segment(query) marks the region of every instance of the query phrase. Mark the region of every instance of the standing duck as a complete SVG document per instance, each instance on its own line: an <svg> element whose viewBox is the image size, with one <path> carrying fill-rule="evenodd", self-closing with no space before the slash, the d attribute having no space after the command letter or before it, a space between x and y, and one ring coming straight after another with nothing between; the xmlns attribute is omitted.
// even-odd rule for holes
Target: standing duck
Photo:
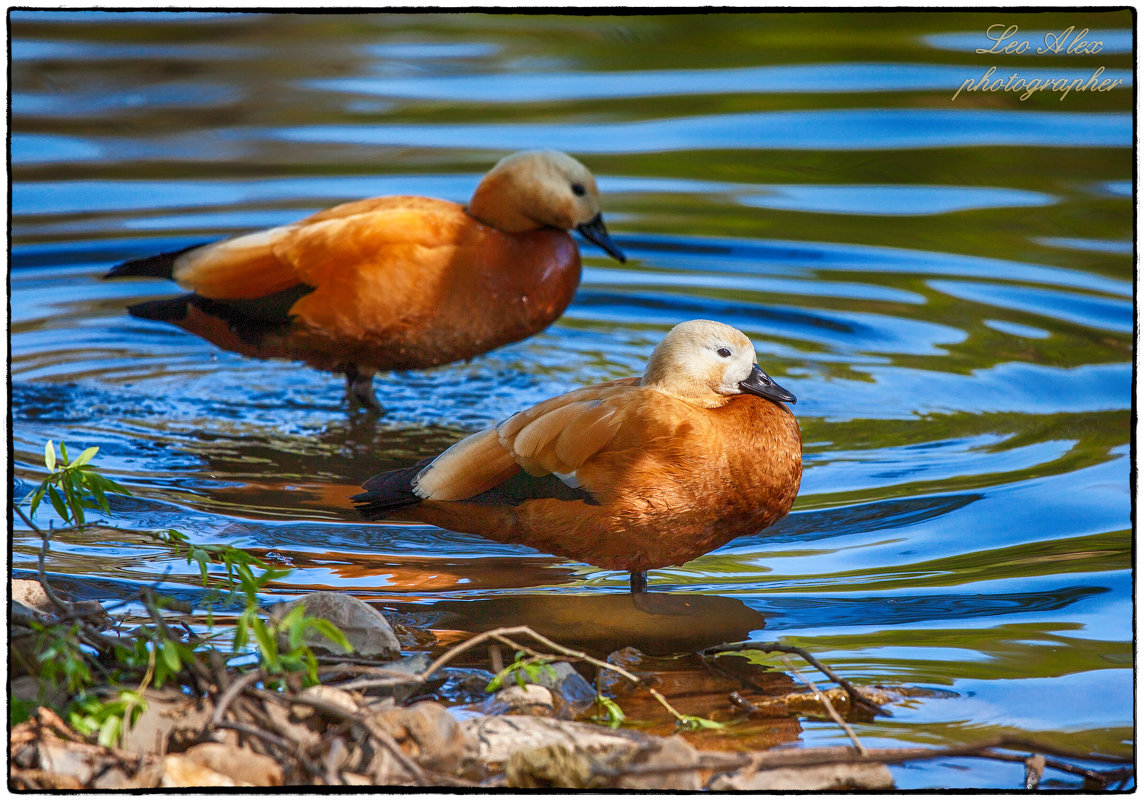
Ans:
<svg viewBox="0 0 1144 801"><path fill-rule="evenodd" d="M696 320L676 325L654 349L643 375L580 389L548 400L462 440L428 462L379 474L364 484L366 491L352 499L367 519L410 519L507 543L517 543L609 569L630 571L632 592L646 591L647 569L682 564L739 536L757 533L788 513L799 490L801 475L801 432L787 404L796 399L758 367L751 341L737 329L714 321Z"/></svg>
<svg viewBox="0 0 1144 801"><path fill-rule="evenodd" d="M104 277L151 276L172 279L190 294L130 306L128 311L136 317L173 323L223 348L249 356L297 359L319 369L345 373L350 401L380 411L371 386L375 371L426 368L470 358L537 333L556 320L568 305L579 282L581 268L578 248L567 232L573 228L622 263L626 257L610 239L602 219L595 179L582 164L560 151L540 150L516 153L501 160L478 185L468 205L418 196L390 196L345 203L288 225L121 263Z"/></svg>

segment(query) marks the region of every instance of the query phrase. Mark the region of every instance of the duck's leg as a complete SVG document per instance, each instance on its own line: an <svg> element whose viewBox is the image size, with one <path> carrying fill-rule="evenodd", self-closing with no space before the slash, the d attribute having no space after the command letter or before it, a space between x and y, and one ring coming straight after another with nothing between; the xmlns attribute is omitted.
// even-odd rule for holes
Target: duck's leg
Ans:
<svg viewBox="0 0 1144 801"><path fill-rule="evenodd" d="M640 594L648 592L647 581L647 570L642 571L630 571L630 586L632 594Z"/></svg>
<svg viewBox="0 0 1144 801"><path fill-rule="evenodd" d="M359 406L381 415L384 411L377 401L372 388L372 372L361 372L355 364L345 365L347 397L353 407Z"/></svg>

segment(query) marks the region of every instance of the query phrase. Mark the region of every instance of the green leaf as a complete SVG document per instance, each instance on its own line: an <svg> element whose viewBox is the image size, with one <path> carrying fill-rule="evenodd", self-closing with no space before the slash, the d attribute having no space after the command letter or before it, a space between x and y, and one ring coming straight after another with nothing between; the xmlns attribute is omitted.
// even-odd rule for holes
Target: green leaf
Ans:
<svg viewBox="0 0 1144 801"><path fill-rule="evenodd" d="M254 618L251 623L251 628L257 641L259 647L264 661L274 664L278 663L278 652L273 635L260 618Z"/></svg>
<svg viewBox="0 0 1144 801"><path fill-rule="evenodd" d="M48 492L49 498L57 513L65 522L70 522L71 518L68 514L66 506L63 499L54 486L48 486Z"/></svg>
<svg viewBox="0 0 1144 801"><path fill-rule="evenodd" d="M93 508L97 508L101 510L105 513L110 513L109 503L103 491L98 487L88 486L89 489L94 497L95 501Z"/></svg>
<svg viewBox="0 0 1144 801"><path fill-rule="evenodd" d="M56 465L56 455L53 440L48 440L45 445L44 456L45 465L49 471L54 472Z"/></svg>
<svg viewBox="0 0 1144 801"><path fill-rule="evenodd" d="M163 640L158 643L160 655L167 667L171 673L178 673L181 668L181 661L174 642L167 640Z"/></svg>
<svg viewBox="0 0 1144 801"><path fill-rule="evenodd" d="M80 501L73 485L71 475L65 472L61 477L61 485L77 524L82 527L85 523L82 503Z"/></svg>
<svg viewBox="0 0 1144 801"><path fill-rule="evenodd" d="M244 614L239 617L236 623L233 641L233 646L235 651L240 651L244 649L249 639L249 623L247 615Z"/></svg>
<svg viewBox="0 0 1144 801"><path fill-rule="evenodd" d="M320 618L310 618L310 625L321 634L338 645L348 653L353 653L354 649L352 645L341 630L334 624L328 620Z"/></svg>
<svg viewBox="0 0 1144 801"><path fill-rule="evenodd" d="M111 715L104 720L99 730L98 740L99 744L107 748L113 748L117 744L122 725L122 719L116 716Z"/></svg>
<svg viewBox="0 0 1144 801"><path fill-rule="evenodd" d="M9 719L10 727L13 727L30 718L37 705L30 701L25 701L14 697L9 699Z"/></svg>
<svg viewBox="0 0 1144 801"><path fill-rule="evenodd" d="M30 515L34 516L35 513L48 487L47 481L40 484L38 488L29 496L31 504L30 507Z"/></svg>
<svg viewBox="0 0 1144 801"><path fill-rule="evenodd" d="M68 457L66 445L61 440L60 447L60 453L65 464L68 462Z"/></svg>
<svg viewBox="0 0 1144 801"><path fill-rule="evenodd" d="M69 467L76 468L85 465L94 457L99 450L99 446L92 446L83 451Z"/></svg>
<svg viewBox="0 0 1144 801"><path fill-rule="evenodd" d="M97 484L103 491L128 496L132 496L131 492L119 484L96 472L94 467L90 465L85 465L79 468L79 472L85 481Z"/></svg>

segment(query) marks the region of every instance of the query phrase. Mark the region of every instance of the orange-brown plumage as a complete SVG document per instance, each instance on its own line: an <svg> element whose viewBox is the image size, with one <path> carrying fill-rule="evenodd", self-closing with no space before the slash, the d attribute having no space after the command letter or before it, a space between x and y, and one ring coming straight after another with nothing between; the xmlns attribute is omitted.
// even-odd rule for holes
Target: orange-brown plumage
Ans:
<svg viewBox="0 0 1144 801"><path fill-rule="evenodd" d="M580 252L566 230L575 228L619 259L623 258L603 228L594 178L579 162L555 151L530 151L505 158L481 181L468 207L444 200L410 196L374 198L342 204L292 224L117 266L108 276L153 275L170 277L192 293L177 299L140 304L130 310L138 316L172 322L222 347L253 356L298 359L320 369L346 372L356 397L367 404L369 378L376 370L424 368L469 358L537 333L555 320L569 304L580 278Z"/></svg>
<svg viewBox="0 0 1144 801"><path fill-rule="evenodd" d="M367 492L354 498L367 516L408 518L505 542L519 543L603 567L633 572L686 562L733 539L769 526L790 511L801 480L801 435L795 418L781 400L794 400L756 367L750 341L735 329L705 320L678 325L655 351L643 376L577 390L544 402L462 441L419 470L408 469L379 475L365 485Z"/></svg>

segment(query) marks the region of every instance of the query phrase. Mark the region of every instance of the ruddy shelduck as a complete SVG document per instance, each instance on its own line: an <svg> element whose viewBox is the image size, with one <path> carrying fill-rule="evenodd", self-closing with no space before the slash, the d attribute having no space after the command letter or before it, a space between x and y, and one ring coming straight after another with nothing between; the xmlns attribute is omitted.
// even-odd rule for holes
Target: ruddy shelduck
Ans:
<svg viewBox="0 0 1144 801"><path fill-rule="evenodd" d="M796 397L778 385L756 364L753 344L742 332L721 323L697 319L676 325L652 352L643 375L580 389L548 400L458 442L430 461L377 475L363 485L367 491L352 498L366 519L411 519L508 543L517 543L610 569L630 571L632 592L645 592L647 569L682 564L739 536L757 533L788 513L799 490L801 475L801 432L788 406Z"/></svg>
<svg viewBox="0 0 1144 801"><path fill-rule="evenodd" d="M119 264L105 276L151 276L169 278L191 293L128 307L133 316L173 323L225 349L251 356L301 360L316 368L345 374L351 401L379 410L371 385L375 371L425 368L470 358L537 333L557 319L570 302L581 276L580 252L567 231L575 229L622 263L626 259L604 228L595 177L576 159L555 150L520 152L502 159L479 183L468 205L424 197L390 196L345 203L291 224Z"/></svg>

